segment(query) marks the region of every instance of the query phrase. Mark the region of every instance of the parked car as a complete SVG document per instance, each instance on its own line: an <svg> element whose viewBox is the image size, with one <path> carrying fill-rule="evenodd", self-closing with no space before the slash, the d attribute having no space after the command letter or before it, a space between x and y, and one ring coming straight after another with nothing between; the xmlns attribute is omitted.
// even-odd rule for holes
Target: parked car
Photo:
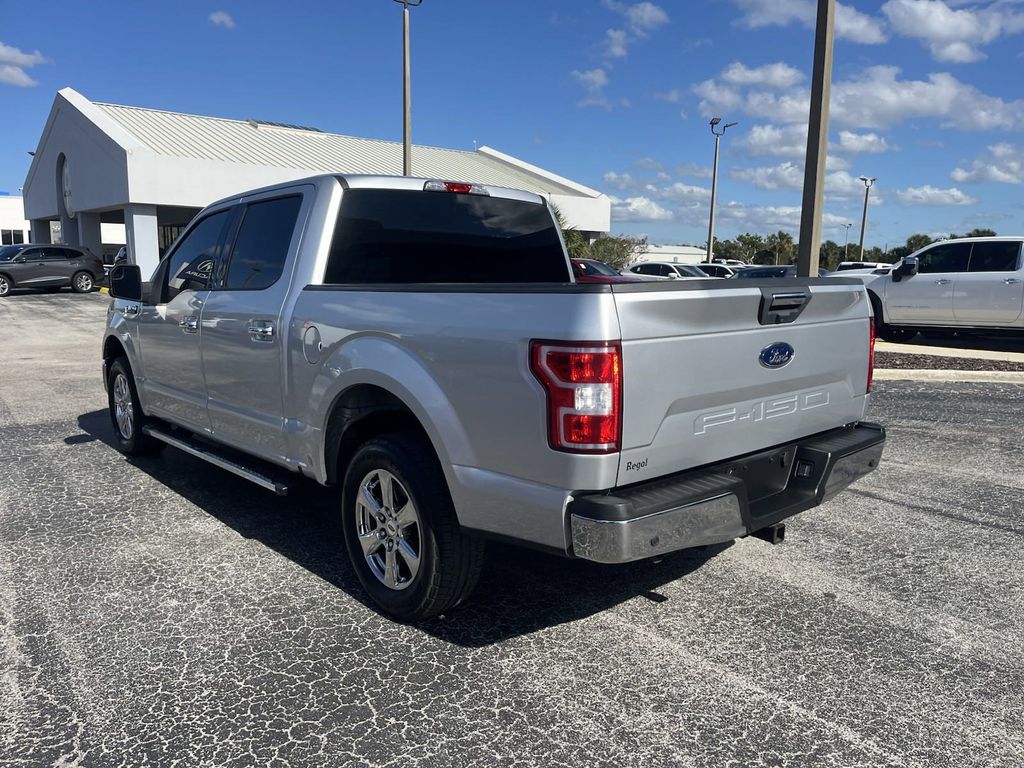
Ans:
<svg viewBox="0 0 1024 768"><path fill-rule="evenodd" d="M702 263L693 265L707 276L726 279L735 277L740 268L719 263Z"/></svg>
<svg viewBox="0 0 1024 768"><path fill-rule="evenodd" d="M794 265L773 265L769 266L754 266L748 267L739 271L736 276L739 279L791 278L797 276L797 267ZM825 277L833 274L821 267L818 271L818 277Z"/></svg>
<svg viewBox="0 0 1024 768"><path fill-rule="evenodd" d="M927 246L901 260L886 274L856 275L865 282L874 309L877 334L886 340L897 341L904 340L925 329L988 330L1018 330L1024 327L1024 270L1022 266L1021 249L1024 237L987 237L944 240Z"/></svg>
<svg viewBox="0 0 1024 768"><path fill-rule="evenodd" d="M336 488L347 554L366 592L384 612L405 621L449 610L469 593L480 571L484 538L497 537L596 562L620 563L769 530L793 514L816 506L877 466L886 436L880 426L862 423L872 376L871 319L861 284L793 282L777 295L714 279L698 292L668 281L575 284L553 212L539 195L496 187L402 177L327 176L281 184L216 202L199 213L144 285L138 265L120 265L111 272L112 304L101 350L113 433L122 451L134 456L168 444L281 494L300 474Z"/></svg>
<svg viewBox="0 0 1024 768"><path fill-rule="evenodd" d="M748 264L742 260L734 259L714 258L712 263L718 264L722 264L727 266L736 267L740 267L740 268L748 266Z"/></svg>
<svg viewBox="0 0 1024 768"><path fill-rule="evenodd" d="M0 247L0 297L6 296L14 288L35 288L58 289L68 285L76 292L83 293L91 291L104 280L105 274L101 258L90 253L86 250L70 246L28 243Z"/></svg>
<svg viewBox="0 0 1024 768"><path fill-rule="evenodd" d="M671 262L642 262L628 268L627 273L663 279L708 279L708 275L703 272L694 265Z"/></svg>
<svg viewBox="0 0 1024 768"><path fill-rule="evenodd" d="M640 276L629 276L621 274L611 266L601 261L590 259L575 259L571 260L574 277L577 282L603 283L636 282L640 280Z"/></svg>
<svg viewBox="0 0 1024 768"><path fill-rule="evenodd" d="M837 264L836 271L857 270L889 269L892 265L888 263L880 262L852 261L844 261Z"/></svg>

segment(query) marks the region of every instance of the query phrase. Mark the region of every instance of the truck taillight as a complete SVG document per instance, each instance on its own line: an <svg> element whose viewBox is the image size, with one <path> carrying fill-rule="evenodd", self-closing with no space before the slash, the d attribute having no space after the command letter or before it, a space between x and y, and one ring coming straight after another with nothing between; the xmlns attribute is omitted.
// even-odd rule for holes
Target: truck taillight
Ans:
<svg viewBox="0 0 1024 768"><path fill-rule="evenodd" d="M875 322L874 318L869 318L869 350L868 369L866 387L866 393L870 393L872 388L873 381L874 363L876 336Z"/></svg>
<svg viewBox="0 0 1024 768"><path fill-rule="evenodd" d="M620 342L574 342L532 341L531 346L531 369L547 391L549 445L556 450L579 453L611 453L620 450L622 422L622 360Z"/></svg>

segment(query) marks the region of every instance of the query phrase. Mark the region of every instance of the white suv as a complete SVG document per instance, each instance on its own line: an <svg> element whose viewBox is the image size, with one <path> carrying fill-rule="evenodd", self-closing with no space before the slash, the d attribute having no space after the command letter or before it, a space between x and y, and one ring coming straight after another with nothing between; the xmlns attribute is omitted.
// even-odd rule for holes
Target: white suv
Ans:
<svg viewBox="0 0 1024 768"><path fill-rule="evenodd" d="M699 269L696 265L671 262L643 262L630 267L627 272L652 277L666 279L710 279L708 275Z"/></svg>
<svg viewBox="0 0 1024 768"><path fill-rule="evenodd" d="M875 313L877 333L884 339L897 341L912 337L918 330L929 328L1018 329L1024 327L1024 271L1021 260L1021 249L1024 237L988 237L947 240L932 244L908 256L894 266L889 275L863 275Z"/></svg>

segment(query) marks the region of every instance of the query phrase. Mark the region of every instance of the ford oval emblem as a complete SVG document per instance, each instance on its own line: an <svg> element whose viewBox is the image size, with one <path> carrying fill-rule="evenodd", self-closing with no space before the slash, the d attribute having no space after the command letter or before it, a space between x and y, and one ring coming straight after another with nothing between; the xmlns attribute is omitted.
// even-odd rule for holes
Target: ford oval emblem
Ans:
<svg viewBox="0 0 1024 768"><path fill-rule="evenodd" d="M759 356L759 361L761 365L767 368L776 369L783 367L792 361L795 353L793 348L790 344L783 342L776 342L762 349Z"/></svg>

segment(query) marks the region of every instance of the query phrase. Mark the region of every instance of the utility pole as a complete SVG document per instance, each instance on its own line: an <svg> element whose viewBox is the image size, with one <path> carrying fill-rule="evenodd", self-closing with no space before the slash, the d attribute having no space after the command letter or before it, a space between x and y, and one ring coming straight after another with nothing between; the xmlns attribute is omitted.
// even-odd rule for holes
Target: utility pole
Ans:
<svg viewBox="0 0 1024 768"><path fill-rule="evenodd" d="M844 262L848 260L849 231L852 226L852 222L841 225L845 228L844 258Z"/></svg>
<svg viewBox="0 0 1024 768"><path fill-rule="evenodd" d="M818 276L829 116L829 107L832 71L836 0L818 0L807 144L797 267L797 276Z"/></svg>
<svg viewBox="0 0 1024 768"><path fill-rule="evenodd" d="M715 138L714 158L709 221L709 228L705 261L710 264L713 259L713 250L715 214L717 191L717 180L719 159L720 139L728 128L737 125L737 122L725 123L719 132L715 129L721 122L721 117L713 117L710 122L711 130Z"/></svg>
<svg viewBox="0 0 1024 768"><path fill-rule="evenodd" d="M411 85L410 62L410 20L409 7L419 6L423 0L395 0L403 5L403 70L404 74L403 83L403 176L412 176L411 113Z"/></svg>
<svg viewBox="0 0 1024 768"><path fill-rule="evenodd" d="M862 217L862 222L860 234L860 258L863 262L864 256L867 214L868 208L869 191L876 178L862 176L858 178L865 184L865 193Z"/></svg>

